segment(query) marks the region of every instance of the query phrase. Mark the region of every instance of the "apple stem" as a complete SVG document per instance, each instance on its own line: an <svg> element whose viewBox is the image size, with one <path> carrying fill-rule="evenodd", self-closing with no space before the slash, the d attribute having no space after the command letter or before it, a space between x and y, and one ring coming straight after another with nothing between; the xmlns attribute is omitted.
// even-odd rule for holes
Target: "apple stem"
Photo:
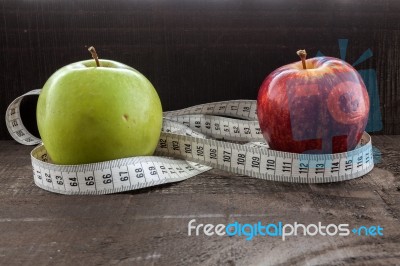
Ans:
<svg viewBox="0 0 400 266"><path fill-rule="evenodd" d="M297 55L301 58L303 67L303 69L307 69L306 64L306 58L307 54L305 50L298 50L297 53Z"/></svg>
<svg viewBox="0 0 400 266"><path fill-rule="evenodd" d="M88 48L88 51L91 53L92 57L96 62L97 67L100 67L100 64L97 53L94 47L92 46Z"/></svg>

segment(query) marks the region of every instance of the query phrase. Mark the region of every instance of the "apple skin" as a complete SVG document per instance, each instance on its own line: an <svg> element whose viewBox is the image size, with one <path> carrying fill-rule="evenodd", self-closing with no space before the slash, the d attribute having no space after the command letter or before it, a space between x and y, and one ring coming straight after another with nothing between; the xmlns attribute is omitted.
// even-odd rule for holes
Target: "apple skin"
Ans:
<svg viewBox="0 0 400 266"><path fill-rule="evenodd" d="M38 100L36 113L39 133L53 163L66 165L91 163L133 156L141 156L152 155L158 143L162 125L162 106L158 95L152 84L138 71L126 65L110 60L100 60L100 67L97 67L94 59L69 64L55 72L45 83Z"/></svg>
<svg viewBox="0 0 400 266"><path fill-rule="evenodd" d="M303 69L301 61L280 67L267 76L260 87L257 100L257 114L261 130L265 139L271 148L276 150L297 153L320 153L327 154L344 152L354 149L358 143L365 129L368 120L369 104L369 97L363 81L357 71L350 65L340 59L329 57L317 57L306 60L307 69Z"/></svg>

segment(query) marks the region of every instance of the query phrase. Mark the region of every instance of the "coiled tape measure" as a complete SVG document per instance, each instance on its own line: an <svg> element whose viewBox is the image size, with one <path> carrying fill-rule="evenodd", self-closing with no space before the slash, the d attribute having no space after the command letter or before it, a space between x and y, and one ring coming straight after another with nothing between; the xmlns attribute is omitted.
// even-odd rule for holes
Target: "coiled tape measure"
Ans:
<svg viewBox="0 0 400 266"><path fill-rule="evenodd" d="M9 106L6 113L6 125L12 137L21 144L30 145L40 144L31 153L34 181L36 185L46 190L63 194L106 194L132 190L184 180L214 168L220 169L234 173L267 180L306 183L320 183L342 181L359 177L371 171L374 167L371 137L365 132L359 144L354 150L344 153L315 155L311 154L297 154L277 151L269 149L263 138L256 116L256 100L239 100L219 102L199 105L176 111L165 112L161 136L154 156L134 157L89 164L75 165L56 165L49 162L47 152L40 140L27 131L22 122L20 114L20 105L23 98L30 95L39 95L41 90L33 90L15 99Z"/></svg>

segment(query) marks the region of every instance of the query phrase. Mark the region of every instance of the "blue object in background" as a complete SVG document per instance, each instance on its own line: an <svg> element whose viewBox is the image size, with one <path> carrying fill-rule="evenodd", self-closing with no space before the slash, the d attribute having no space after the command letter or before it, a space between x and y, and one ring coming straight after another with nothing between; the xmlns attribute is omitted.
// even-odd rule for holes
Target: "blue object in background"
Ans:
<svg viewBox="0 0 400 266"><path fill-rule="evenodd" d="M382 130L383 127L381 111L380 110L380 104L377 83L377 77L375 69L366 69L364 70L357 70L362 78L365 84L369 95L370 101L370 108L368 122L366 128L366 132L376 132Z"/></svg>
<svg viewBox="0 0 400 266"><path fill-rule="evenodd" d="M362 70L357 70L364 82L368 92L370 100L370 109L368 121L366 128L366 132L375 132L379 131L383 129L382 117L380 109L380 103L378 89L377 81L377 77L375 69L364 69ZM339 46L340 58L345 61L346 58L347 49L348 43L348 39L338 39ZM373 54L371 49L367 49L352 65L354 67L370 58ZM324 56L319 50L316 56Z"/></svg>
<svg viewBox="0 0 400 266"><path fill-rule="evenodd" d="M362 70L357 70L364 82L368 92L370 100L370 108L368 122L366 128L366 132L375 132L379 131L383 129L382 115L380 109L380 101L379 97L377 81L377 77L375 69L364 69ZM345 61L347 49L348 43L348 39L338 39L339 46L340 58ZM372 49L368 49L351 65L354 67L359 64L363 62L373 56ZM373 146L374 163L380 163L382 159L380 150ZM315 56L324 56L319 50Z"/></svg>

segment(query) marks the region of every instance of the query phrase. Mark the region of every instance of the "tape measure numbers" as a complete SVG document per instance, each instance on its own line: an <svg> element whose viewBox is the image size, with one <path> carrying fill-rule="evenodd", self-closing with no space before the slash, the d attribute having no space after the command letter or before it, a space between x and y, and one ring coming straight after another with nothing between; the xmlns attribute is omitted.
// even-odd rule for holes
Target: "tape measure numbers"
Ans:
<svg viewBox="0 0 400 266"><path fill-rule="evenodd" d="M21 119L20 110L20 105L23 98L32 95L39 95L41 90L39 89L29 91L29 92L17 98L11 103L7 109L5 119L7 128L11 136L18 142L25 145L34 145L38 144L42 141L28 132L28 130L24 126Z"/></svg>
<svg viewBox="0 0 400 266"><path fill-rule="evenodd" d="M214 168L267 180L308 183L318 183L333 182L352 179L364 175L374 168L371 137L365 132L356 149L345 153L316 155L287 153L269 149L263 138L258 124L256 112L256 101L248 100L237 100L204 104L176 111L165 112L161 136L154 156L134 157L83 165L55 165L50 162L45 147L41 144L31 152L31 157L35 184L46 190L63 194L107 194L131 190L184 180ZM39 144L40 140L27 131L21 120L19 109L22 98L28 95L38 95L41 90L34 90L15 99L7 109L6 118L7 128L15 140L26 145Z"/></svg>

